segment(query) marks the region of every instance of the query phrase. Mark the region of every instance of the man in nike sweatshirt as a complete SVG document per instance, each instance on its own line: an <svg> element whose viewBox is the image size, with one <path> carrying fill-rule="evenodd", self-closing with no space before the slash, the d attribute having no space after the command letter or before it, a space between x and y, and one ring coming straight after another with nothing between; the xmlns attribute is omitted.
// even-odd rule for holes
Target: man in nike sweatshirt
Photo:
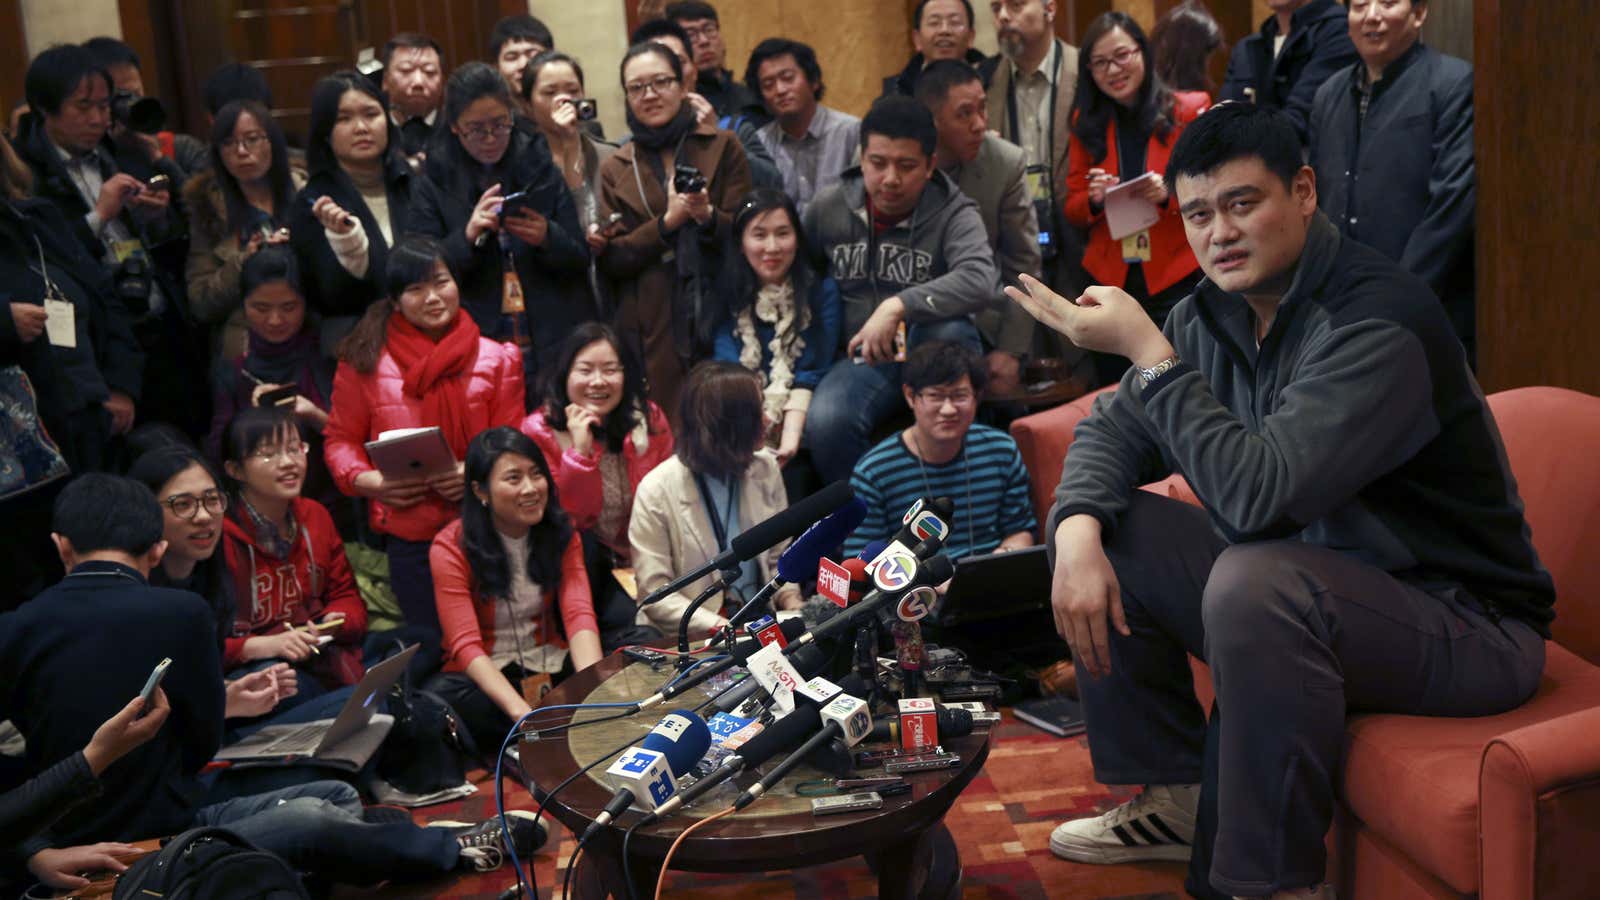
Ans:
<svg viewBox="0 0 1600 900"><path fill-rule="evenodd" d="M826 482L848 477L856 462L869 448L874 428L902 409L899 366L911 346L933 338L963 343L982 352L973 315L988 306L998 277L984 222L976 205L935 164L937 132L929 110L911 98L894 96L876 101L860 125L861 163L817 195L802 218L808 245L821 256L843 300L845 351L817 386L807 417L806 438L815 465Z"/></svg>
<svg viewBox="0 0 1600 900"><path fill-rule="evenodd" d="M1066 822L1051 835L1052 852L1075 861L1190 860L1188 889L1195 897L1326 897L1324 840L1333 812L1348 710L1435 716L1482 716L1514 709L1539 686L1554 599L1552 580L1537 557L1497 427L1446 315L1426 284L1371 248L1347 239L1317 208L1317 185L1289 119L1281 112L1227 103L1200 116L1174 147L1167 175L1206 280L1173 310L1162 333L1121 290L1096 286L1072 303L1029 279L1012 297L1084 348L1127 356L1134 366L1078 427L1047 526L1054 570L1052 602L1058 629L1072 647L1097 779L1106 783L1147 785L1144 794L1098 817ZM1187 653L1209 663L1218 699L1208 722L1192 692ZM1139 483L1181 472L1204 508L1137 490Z"/></svg>

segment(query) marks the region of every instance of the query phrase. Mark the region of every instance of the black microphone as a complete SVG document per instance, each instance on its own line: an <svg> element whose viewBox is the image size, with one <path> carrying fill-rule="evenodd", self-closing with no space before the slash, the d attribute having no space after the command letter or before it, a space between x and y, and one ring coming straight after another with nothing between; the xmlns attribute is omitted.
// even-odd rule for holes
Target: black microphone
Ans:
<svg viewBox="0 0 1600 900"><path fill-rule="evenodd" d="M638 703L639 709L643 710L675 697L734 666L746 663L751 656L762 649L763 645L756 639L752 638L735 642L731 656L717 662L702 666ZM794 641L804 634L804 623L797 619L790 619L779 626L787 641Z"/></svg>
<svg viewBox="0 0 1600 900"><path fill-rule="evenodd" d="M713 571L730 569L770 548L782 540L798 535L854 498L854 492L847 479L835 482L731 538L728 550L653 592L640 601L641 606L656 602Z"/></svg>
<svg viewBox="0 0 1600 900"><path fill-rule="evenodd" d="M607 774L617 776L624 786L617 789L612 799L584 832L581 840L587 840L638 799L644 799L651 809L665 803L676 794L676 779L692 769L710 746L709 726L691 710L676 710L663 718L638 746L624 753L608 770Z"/></svg>
<svg viewBox="0 0 1600 900"><path fill-rule="evenodd" d="M938 737L962 737L972 733L974 722L971 712L965 709L948 707L941 707L936 711L937 731ZM900 739L900 722L898 717L891 717L875 722L866 740L870 742L890 741L898 743Z"/></svg>
<svg viewBox="0 0 1600 900"><path fill-rule="evenodd" d="M852 629L863 616L876 614L880 608L893 608L921 588L929 588L947 581L954 573L954 564L944 555L936 555L907 571L903 565L891 572L884 572L882 565L873 576L878 587L859 602L808 631L791 643L785 652L791 654L807 644ZM894 587L886 589L886 583Z"/></svg>
<svg viewBox="0 0 1600 900"><path fill-rule="evenodd" d="M821 707L819 714L824 724L821 729L753 785L738 796L732 805L735 810L743 810L799 765L819 747L825 746L833 739L842 737L847 745L854 746L870 733L872 724L868 703L855 696L841 691Z"/></svg>
<svg viewBox="0 0 1600 900"><path fill-rule="evenodd" d="M794 654L790 661L802 678L807 680L821 674L833 657L830 651L819 644L810 643ZM750 675L718 694L713 700L712 706L719 711L730 712L762 689L759 680Z"/></svg>

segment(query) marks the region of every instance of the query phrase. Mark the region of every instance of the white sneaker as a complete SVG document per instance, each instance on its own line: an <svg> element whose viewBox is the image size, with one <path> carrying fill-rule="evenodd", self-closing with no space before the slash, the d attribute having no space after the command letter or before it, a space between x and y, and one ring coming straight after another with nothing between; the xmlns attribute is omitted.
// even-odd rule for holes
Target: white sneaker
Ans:
<svg viewBox="0 0 1600 900"><path fill-rule="evenodd" d="M1196 785L1150 785L1136 797L1097 817L1069 821L1057 827L1051 835L1050 850L1058 857L1082 863L1107 864L1143 860L1187 861L1190 857L1200 786Z"/></svg>

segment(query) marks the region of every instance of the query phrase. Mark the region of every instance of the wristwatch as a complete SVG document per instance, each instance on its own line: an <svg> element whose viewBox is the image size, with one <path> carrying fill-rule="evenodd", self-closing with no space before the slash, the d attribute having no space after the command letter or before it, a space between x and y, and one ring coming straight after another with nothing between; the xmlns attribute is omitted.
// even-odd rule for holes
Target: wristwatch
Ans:
<svg viewBox="0 0 1600 900"><path fill-rule="evenodd" d="M1173 355L1148 368L1139 367L1138 371L1144 386L1148 386L1162 375L1177 367L1180 361L1177 356Z"/></svg>

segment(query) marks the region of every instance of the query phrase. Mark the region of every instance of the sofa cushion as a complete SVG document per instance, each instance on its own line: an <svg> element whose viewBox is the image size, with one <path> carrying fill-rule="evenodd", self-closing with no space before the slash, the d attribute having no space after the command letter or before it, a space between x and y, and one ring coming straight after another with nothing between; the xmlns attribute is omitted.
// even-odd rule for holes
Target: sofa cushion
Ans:
<svg viewBox="0 0 1600 900"><path fill-rule="evenodd" d="M1547 642L1547 664L1536 696L1520 708L1501 715L1473 718L1438 718L1380 714L1351 716L1347 728L1343 794L1348 809L1372 830L1461 893L1476 893L1479 879L1478 820L1480 760L1488 741L1505 732L1600 704L1600 669L1552 642Z"/></svg>

